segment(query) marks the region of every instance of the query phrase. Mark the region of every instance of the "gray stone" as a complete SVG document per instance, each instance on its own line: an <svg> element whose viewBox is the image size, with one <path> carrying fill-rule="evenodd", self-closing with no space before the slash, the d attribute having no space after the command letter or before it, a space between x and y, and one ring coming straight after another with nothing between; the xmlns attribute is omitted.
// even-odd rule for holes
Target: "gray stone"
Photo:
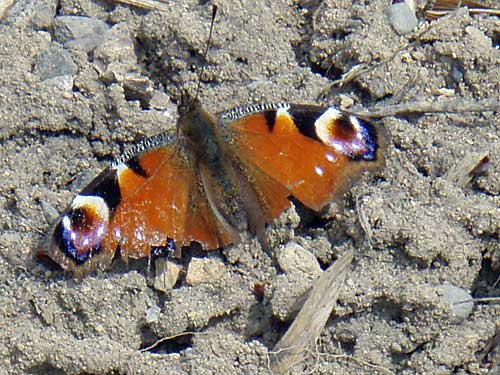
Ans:
<svg viewBox="0 0 500 375"><path fill-rule="evenodd" d="M170 97L165 93L163 91L155 90L149 104L151 108L162 110L166 109L171 104Z"/></svg>
<svg viewBox="0 0 500 375"><path fill-rule="evenodd" d="M124 91L125 96L127 100L139 100L142 106L149 108L150 106L150 102L153 97L154 93L154 88L151 82L148 77L142 76L137 73L130 73L123 76L121 80Z"/></svg>
<svg viewBox="0 0 500 375"><path fill-rule="evenodd" d="M115 82L123 82L124 77L129 74L134 72L138 72L137 60L135 52L135 46L132 31L127 24L121 23L114 26L105 33L103 41L94 51L94 63L96 68L100 74L100 79L104 82L108 83Z"/></svg>
<svg viewBox="0 0 500 375"><path fill-rule="evenodd" d="M472 296L466 291L456 286L446 283L436 287L440 295L443 302L448 305L452 314L453 319L455 323L459 323L466 319L472 312L474 305L472 301L471 303ZM469 301L471 302L463 302L465 301Z"/></svg>
<svg viewBox="0 0 500 375"><path fill-rule="evenodd" d="M103 40L105 34L109 28L107 24L101 20L82 16L60 16L55 18L54 31L54 36L57 41L67 47L71 47L80 49L86 51L87 53L93 51Z"/></svg>
<svg viewBox="0 0 500 375"><path fill-rule="evenodd" d="M41 209L45 219L48 224L51 225L55 224L60 215L56 208L46 201L42 199L41 198L40 203Z"/></svg>
<svg viewBox="0 0 500 375"><path fill-rule="evenodd" d="M57 0L6 0L2 0L0 3L0 17L2 20L2 25L15 25L20 28L31 27L37 30L48 30L52 25L57 6L60 2Z"/></svg>
<svg viewBox="0 0 500 375"><path fill-rule="evenodd" d="M319 275L322 271L318 261L314 255L295 242L291 242L279 250L277 260L282 270L289 276L296 276L301 277L310 276L315 277Z"/></svg>
<svg viewBox="0 0 500 375"><path fill-rule="evenodd" d="M73 75L77 72L77 68L69 52L56 43L53 43L51 47L38 55L36 59L35 67L33 72L43 80L45 80L61 76Z"/></svg>
<svg viewBox="0 0 500 375"><path fill-rule="evenodd" d="M147 310L146 315L146 321L148 324L151 323L158 321L159 316L161 312L161 308L157 305L153 305Z"/></svg>
<svg viewBox="0 0 500 375"><path fill-rule="evenodd" d="M42 1L37 1L35 7L31 21L33 26L36 30L49 30L53 23L56 12L58 1L54 0L44 0Z"/></svg>
<svg viewBox="0 0 500 375"><path fill-rule="evenodd" d="M395 31L400 35L404 35L409 33L413 31L418 25L418 20L415 14L415 12L407 1L396 3L391 4L387 9L387 14L390 22Z"/></svg>
<svg viewBox="0 0 500 375"><path fill-rule="evenodd" d="M276 276L271 283L272 291L272 296L270 303L273 316L283 321L290 321L300 309L314 280L323 272L315 256L300 245L294 242L293 241L281 248L277 256L277 260L284 273Z"/></svg>

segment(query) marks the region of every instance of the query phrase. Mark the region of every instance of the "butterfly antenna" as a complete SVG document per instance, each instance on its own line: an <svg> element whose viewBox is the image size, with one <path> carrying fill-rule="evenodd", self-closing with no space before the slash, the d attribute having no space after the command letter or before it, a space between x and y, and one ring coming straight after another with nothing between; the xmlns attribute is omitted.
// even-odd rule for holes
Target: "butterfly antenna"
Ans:
<svg viewBox="0 0 500 375"><path fill-rule="evenodd" d="M203 56L204 57L203 62L198 78L198 83L197 87L193 101L194 102L197 100L201 87L202 78L205 68L207 64L207 57L209 49L211 45L213 29L214 27L214 23L218 8L218 4L213 2L212 7L212 14L209 34L207 42Z"/></svg>

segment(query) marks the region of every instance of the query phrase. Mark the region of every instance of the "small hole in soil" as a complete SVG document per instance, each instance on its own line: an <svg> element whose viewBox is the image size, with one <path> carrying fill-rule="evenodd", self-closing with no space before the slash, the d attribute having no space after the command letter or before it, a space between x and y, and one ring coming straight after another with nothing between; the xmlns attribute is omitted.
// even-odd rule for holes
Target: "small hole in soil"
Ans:
<svg viewBox="0 0 500 375"><path fill-rule="evenodd" d="M170 339L167 338L163 339L159 339L156 343L145 343L141 349L148 352L152 353L163 354L180 353L182 351L192 347L193 334L186 334L184 335L176 336Z"/></svg>

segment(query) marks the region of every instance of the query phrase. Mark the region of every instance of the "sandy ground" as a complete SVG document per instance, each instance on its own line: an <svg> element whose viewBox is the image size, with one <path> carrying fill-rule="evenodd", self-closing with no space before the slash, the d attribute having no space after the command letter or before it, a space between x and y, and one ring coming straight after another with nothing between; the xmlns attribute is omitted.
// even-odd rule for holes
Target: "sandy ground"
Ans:
<svg viewBox="0 0 500 375"><path fill-rule="evenodd" d="M32 257L49 228L41 203L62 210L88 177L96 173L135 140L175 127L175 99L181 89L194 89L210 22L210 5L195 1L169 3L165 12L143 11L105 1L61 0L56 10L53 1L18 1L0 25L0 207L0 374L268 374L268 354L291 322L295 297L309 287L312 278L291 281L285 274L278 274L254 239L212 253L188 252L187 256L207 257L223 267L217 278L191 286L182 281L167 294L155 290L145 261L87 278L80 283L59 272L51 272ZM380 119L391 135L385 171L365 178L347 196L318 219L292 209L268 229L270 240L278 253L295 242L314 255L324 269L348 249L355 249L354 261L337 304L319 340L292 373L339 374L499 374L500 307L497 303L479 302L459 317L441 291L447 283L477 298L499 296L500 244L500 113L486 112L479 114L418 114ZM283 101L319 104L318 93L356 64L389 61L340 88L333 88L320 102L365 107L426 99L433 102L452 100L500 99L500 17L473 16L463 10L438 25L391 60L395 50L415 39L395 34L384 12L386 1L353 2L345 0L289 2L244 1L222 1L200 96L207 109L216 112L246 103ZM44 52L55 46L54 15L85 15L116 26L95 51L65 45L74 66L64 79L46 79L39 65ZM119 77L104 78L106 70L147 76L153 88L173 97L158 109L137 100ZM492 161L488 173L463 186L449 178L449 173L468 155L487 152ZM263 302L253 294L256 281L267 284ZM149 350L141 351L160 339L178 335Z"/></svg>

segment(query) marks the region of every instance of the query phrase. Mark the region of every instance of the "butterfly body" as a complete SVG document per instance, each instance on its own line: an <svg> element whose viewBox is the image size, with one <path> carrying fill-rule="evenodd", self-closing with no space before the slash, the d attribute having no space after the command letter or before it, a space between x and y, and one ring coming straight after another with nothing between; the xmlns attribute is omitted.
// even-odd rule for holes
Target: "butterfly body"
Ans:
<svg viewBox="0 0 500 375"><path fill-rule="evenodd" d="M176 134L163 134L140 142L130 151L119 158L76 196L53 228L49 247L42 253L79 278L96 270L108 268L117 252L125 258L137 258L149 256L152 248L163 247L175 248L179 257L181 247L197 242L205 249L214 249L239 241L239 231L247 229L262 239L264 235L264 226L279 216L281 212L290 206L289 196L293 196L311 209L318 210L340 195L365 171L381 169L386 140L384 130L366 121L345 114L332 107L285 104L259 104L236 108L214 116L203 108L197 100L187 99L178 106L179 117Z"/></svg>

